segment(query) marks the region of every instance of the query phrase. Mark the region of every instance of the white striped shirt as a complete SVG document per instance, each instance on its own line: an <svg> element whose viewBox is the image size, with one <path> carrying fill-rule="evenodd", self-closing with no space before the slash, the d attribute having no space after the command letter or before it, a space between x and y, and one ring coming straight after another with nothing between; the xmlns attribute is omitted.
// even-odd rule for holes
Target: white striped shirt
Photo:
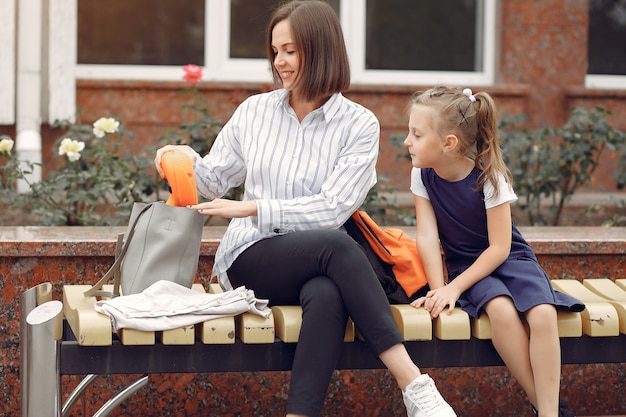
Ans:
<svg viewBox="0 0 626 417"><path fill-rule="evenodd" d="M300 122L288 102L288 90L280 89L250 97L239 106L219 134L209 154L195 163L196 180L199 193L210 199L221 197L231 188L245 183L244 200L256 200L258 216L232 219L216 253L213 273L227 290L232 288L225 273L238 255L254 243L264 238L302 230L339 228L363 202L369 190L376 182L375 166L377 161L380 131L379 122L371 111L337 93L320 108L310 113Z"/></svg>

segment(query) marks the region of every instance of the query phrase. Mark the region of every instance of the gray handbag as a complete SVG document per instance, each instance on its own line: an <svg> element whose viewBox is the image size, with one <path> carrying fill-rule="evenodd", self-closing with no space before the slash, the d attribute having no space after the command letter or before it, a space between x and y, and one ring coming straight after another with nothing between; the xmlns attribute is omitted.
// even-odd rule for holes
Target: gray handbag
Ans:
<svg viewBox="0 0 626 417"><path fill-rule="evenodd" d="M192 286L197 271L204 217L195 210L157 202L153 203L134 203L124 241L124 234L118 236L115 261L109 270L95 285L85 292L85 296L104 296L113 297L121 295L127 295L139 293L160 280L173 281L188 288ZM113 292L101 291L102 286L110 281L111 277L115 278Z"/></svg>

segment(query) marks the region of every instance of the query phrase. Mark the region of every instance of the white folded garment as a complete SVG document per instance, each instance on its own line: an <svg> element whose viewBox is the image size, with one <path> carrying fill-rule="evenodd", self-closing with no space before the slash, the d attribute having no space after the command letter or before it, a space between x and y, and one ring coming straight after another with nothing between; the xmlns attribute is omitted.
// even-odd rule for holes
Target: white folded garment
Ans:
<svg viewBox="0 0 626 417"><path fill-rule="evenodd" d="M246 312L250 312L268 318L271 310L267 308L268 300L256 299L254 292L243 287L217 294L201 293L170 281L162 280L155 283L140 293L95 302L95 310L111 317L114 331L125 328L149 331L159 331L173 329L203 322L212 319L228 316L233 316Z"/></svg>

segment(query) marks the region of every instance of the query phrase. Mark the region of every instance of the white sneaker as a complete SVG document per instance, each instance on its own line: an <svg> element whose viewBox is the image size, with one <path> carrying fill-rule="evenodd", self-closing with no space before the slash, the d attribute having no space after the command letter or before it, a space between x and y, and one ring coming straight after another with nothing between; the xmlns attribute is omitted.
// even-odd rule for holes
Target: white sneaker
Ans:
<svg viewBox="0 0 626 417"><path fill-rule="evenodd" d="M409 417L456 417L455 413L448 403L442 397L437 389L433 380L426 374L422 374L408 385L403 392L403 397Z"/></svg>

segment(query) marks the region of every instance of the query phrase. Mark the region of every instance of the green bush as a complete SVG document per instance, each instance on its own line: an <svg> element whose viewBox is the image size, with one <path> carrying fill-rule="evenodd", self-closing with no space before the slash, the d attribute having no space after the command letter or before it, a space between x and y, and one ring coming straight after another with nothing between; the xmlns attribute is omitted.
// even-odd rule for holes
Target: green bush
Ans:
<svg viewBox="0 0 626 417"><path fill-rule="evenodd" d="M54 149L64 161L57 170L50 172L45 178L31 183L30 176L37 164L17 159L11 152L11 147L1 152L5 163L0 166L0 191L4 201L10 201L9 207L18 208L36 215L42 225L109 225L123 224L127 221L133 202L143 200L154 194L157 186L157 180L154 175L149 175L149 169L152 165L153 156L145 154L134 155L127 151L124 142L132 138L132 132L126 131L123 125L111 118L101 118L92 125L64 121L55 123L52 127L63 132L55 142ZM30 188L30 192L20 193L16 190L16 181L24 181Z"/></svg>
<svg viewBox="0 0 626 417"><path fill-rule="evenodd" d="M559 225L565 204L578 191L583 187L594 184L594 173L604 154L611 154L616 157L616 168L612 175L618 189L623 189L626 183L626 134L610 125L605 118L611 113L600 107L593 109L574 108L565 124L559 128L549 127L532 130L518 127L524 123L524 118L519 116L503 116L499 127L502 148L505 161L512 174L514 187L519 199L517 204L524 212L530 225ZM407 133L398 133L389 138L394 147L404 149L403 142ZM605 225L617 225L626 221L624 216L618 215L606 220ZM614 202L616 208L624 207L624 201ZM597 211L600 207L592 207L588 209ZM410 160L405 151L402 156Z"/></svg>
<svg viewBox="0 0 626 417"><path fill-rule="evenodd" d="M518 205L526 214L528 220L531 225L541 224L558 225L566 202L584 186L593 185L595 171L604 153L612 153L621 158L613 175L619 189L623 187L626 174L626 134L610 126L605 117L610 113L601 107L590 110L575 107L565 124L558 128L543 128L534 130L516 129L516 120L504 118L501 127L501 142L505 160L512 174L515 190L519 197ZM545 217L543 209L547 204L549 215Z"/></svg>

